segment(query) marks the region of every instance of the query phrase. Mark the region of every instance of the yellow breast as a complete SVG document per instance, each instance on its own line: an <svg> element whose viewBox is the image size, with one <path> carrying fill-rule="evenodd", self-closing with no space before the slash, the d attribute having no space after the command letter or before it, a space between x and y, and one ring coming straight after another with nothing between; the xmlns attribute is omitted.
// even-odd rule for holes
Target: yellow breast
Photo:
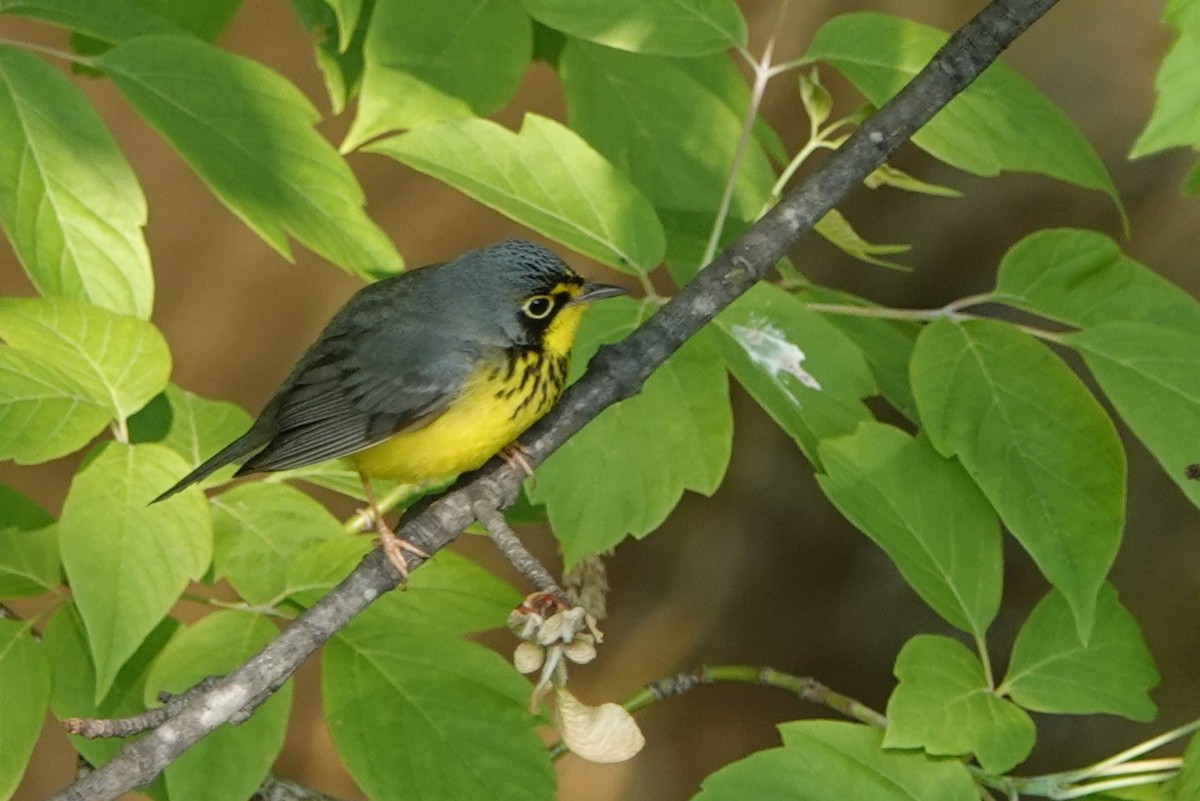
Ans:
<svg viewBox="0 0 1200 801"><path fill-rule="evenodd" d="M462 394L440 415L424 427L400 433L374 446L347 457L352 466L364 476L416 483L439 481L479 467L502 448L511 443L550 409L560 396L566 380L568 352L579 324L582 308L569 307L561 312L546 333L543 350L515 351L481 366L467 383Z"/></svg>

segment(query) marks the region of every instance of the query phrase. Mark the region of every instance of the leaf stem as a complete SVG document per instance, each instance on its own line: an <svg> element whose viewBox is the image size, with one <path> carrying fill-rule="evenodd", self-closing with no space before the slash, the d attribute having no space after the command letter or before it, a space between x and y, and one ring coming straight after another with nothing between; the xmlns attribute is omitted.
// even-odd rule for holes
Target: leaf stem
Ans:
<svg viewBox="0 0 1200 801"><path fill-rule="evenodd" d="M774 65L769 68L769 78L775 77L785 72L802 67L814 62L814 59L807 56L803 56Z"/></svg>
<svg viewBox="0 0 1200 801"><path fill-rule="evenodd" d="M10 46L36 52L73 63L95 68L95 60L86 56L31 42L16 40L0 36L0 46Z"/></svg>
<svg viewBox="0 0 1200 801"><path fill-rule="evenodd" d="M770 79L770 68L777 37L787 10L789 0L781 0L772 29L762 55L758 62L752 64L754 73L751 95L718 210L701 264L705 265L711 262L717 253L731 204L741 166L753 132L753 128L767 83Z"/></svg>
<svg viewBox="0 0 1200 801"><path fill-rule="evenodd" d="M975 305L983 295L952 302L943 307L931 309L900 309L884 307L843 304L808 303L806 308L820 313L899 320L928 321L944 318L957 322L972 320L994 319L982 315L959 312L954 309L966 305ZM1024 324L1006 320L1005 323L1038 339L1060 345L1067 345L1060 334Z"/></svg>
<svg viewBox="0 0 1200 801"><path fill-rule="evenodd" d="M975 633L974 638L977 650L984 672L985 681L990 689L995 690L995 680L993 670L990 661L990 656L985 638L980 633Z"/></svg>
<svg viewBox="0 0 1200 801"><path fill-rule="evenodd" d="M1168 780L1176 776L1176 771L1162 771L1164 772L1145 774L1074 786L1060 793L1048 797L1061 800L1077 798L1104 793L1116 789L1154 783Z"/></svg>
<svg viewBox="0 0 1200 801"><path fill-rule="evenodd" d="M855 699L836 692L812 678L784 673L771 668L748 665L703 666L696 670L661 678L649 683L622 702L621 706L630 713L634 713L662 700L684 694L699 686L720 683L740 683L761 685L781 689L799 696L803 700L823 705L845 716L876 728L885 728L888 720L885 716ZM555 760L567 752L565 746L560 742L550 746L551 755Z"/></svg>
<svg viewBox="0 0 1200 801"><path fill-rule="evenodd" d="M1200 718L1190 722L1155 737L1146 740L1106 759L1089 766L1057 775L1064 777L1069 782L1104 775L1112 775L1116 767L1125 763L1134 764L1129 761L1162 746L1200 730Z"/></svg>

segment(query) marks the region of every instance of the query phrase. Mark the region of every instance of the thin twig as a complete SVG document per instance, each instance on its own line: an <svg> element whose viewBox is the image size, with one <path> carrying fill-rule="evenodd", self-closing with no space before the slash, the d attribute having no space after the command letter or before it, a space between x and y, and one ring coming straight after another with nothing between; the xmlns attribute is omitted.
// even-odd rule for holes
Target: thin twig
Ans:
<svg viewBox="0 0 1200 801"><path fill-rule="evenodd" d="M969 84L1021 33L1054 6L1058 0L994 0L954 35L911 82L860 127L827 161L708 265L670 301L621 342L599 350L585 375L569 388L555 408L522 438L527 458L535 466L605 408L636 393L649 375L714 317L767 274L792 245L869 174L890 158L915 132ZM134 788L148 783L192 744L229 719L260 704L283 685L305 659L383 593L397 587L399 576L380 550L374 550L341 583L302 614L252 658L189 703L162 726L123 747L112 760L54 796L54 801L109 801ZM474 518L469 484L493 484L501 494L518 485L525 475L497 458L475 474L463 478L447 492L410 513L400 535L430 554L452 541ZM418 569L423 560L413 559L409 568Z"/></svg>
<svg viewBox="0 0 1200 801"><path fill-rule="evenodd" d="M620 704L627 712L635 713L657 702L682 695L698 687L720 683L748 683L781 689L795 694L803 700L828 707L847 717L877 728L885 728L888 722L885 716L856 700L836 692L813 678L784 673L771 668L742 665L703 666L695 671L683 672L651 682ZM565 745L559 741L550 747L551 758L558 758L567 752Z"/></svg>
<svg viewBox="0 0 1200 801"><path fill-rule="evenodd" d="M499 510L500 505L495 498L481 497L473 505L473 512L494 543L512 565L536 586L538 590L556 595L563 595L563 591L550 573L533 554L526 549Z"/></svg>

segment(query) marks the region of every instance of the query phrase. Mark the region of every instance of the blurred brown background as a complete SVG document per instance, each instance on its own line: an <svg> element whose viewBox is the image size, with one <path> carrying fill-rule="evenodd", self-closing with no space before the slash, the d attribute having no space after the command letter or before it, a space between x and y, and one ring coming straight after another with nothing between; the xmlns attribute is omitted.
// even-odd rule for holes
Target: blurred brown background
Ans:
<svg viewBox="0 0 1200 801"><path fill-rule="evenodd" d="M724 485L714 498L689 497L653 538L623 544L609 563L613 590L600 660L573 673L573 689L587 701L619 700L649 680L707 663L743 662L810 676L882 710L893 682L890 665L901 644L915 632L948 630L906 587L883 555L841 519L818 492L808 463L766 416L734 388L736 423L733 461ZM175 382L194 392L259 409L300 352L357 285L356 280L298 248L295 264L287 264L214 200L184 164L103 80L78 79L111 127L142 182L151 209L147 235L159 284L154 319L172 345ZM1157 3L1093 0L1062 4L1015 45L1007 60L1066 110L1093 143L1113 173L1130 212L1132 232L1125 251L1197 294L1200 259L1200 200L1177 195L1191 157L1179 152L1128 163L1124 157L1151 110L1153 71L1170 40ZM991 287L998 258L1020 237L1040 227L1087 226L1120 238L1120 221L1104 196L1031 176L979 179L942 167L908 147L897 162L907 170L966 192L960 201L860 189L842 210L874 242L912 242L911 275L865 267L810 237L794 253L803 269L816 279L899 306L931 306ZM1199 517L1139 445L1128 439L1131 477L1127 535L1113 575L1124 601L1141 621L1162 673L1160 721L1146 726L1108 719L1039 718L1039 746L1023 773L1083 765L1200 714L1196 580ZM639 715L649 744L629 763L600 767L569 757L560 762L561 798L573 801L669 801L691 797L705 775L728 762L777 742L774 723L823 712L776 691L724 684L660 704ZM526 231L483 207L380 156L351 155L349 160L366 189L370 210L413 266ZM283 72L325 110L327 103L307 37L284 2L248 0L220 44ZM278 772L346 799L363 797L341 769L319 718L317 667L310 663L300 673L292 730ZM800 54L820 22L843 11L870 9L902 14L950 30L983 6L981 0L793 3L777 51L780 60ZM1001 670L1016 627L1046 588L1023 553L1010 547L1005 605L990 638ZM0 465L0 478L58 513L76 459L27 468ZM38 799L67 782L74 766L64 738L50 725L18 799ZM550 70L538 65L501 121L513 126L528 108L561 116L563 101ZM792 77L783 77L770 87L765 111L793 150L806 130ZM29 294L32 290L6 244L0 246L0 294ZM0 18L0 35L64 46L61 31ZM746 1L754 50L760 48L776 4ZM489 549L471 544L470 554L503 570ZM337 142L349 120L335 119L322 127ZM553 547L543 533L530 532L541 553L553 559ZM825 76L850 110L844 85Z"/></svg>

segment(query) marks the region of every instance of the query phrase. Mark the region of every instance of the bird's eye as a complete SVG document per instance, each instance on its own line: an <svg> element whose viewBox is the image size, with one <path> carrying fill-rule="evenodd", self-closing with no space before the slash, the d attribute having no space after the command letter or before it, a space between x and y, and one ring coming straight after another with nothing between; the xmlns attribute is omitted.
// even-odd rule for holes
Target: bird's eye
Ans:
<svg viewBox="0 0 1200 801"><path fill-rule="evenodd" d="M552 297L545 295L538 295L530 298L523 304L523 311L527 317L537 320L543 319L549 315L554 307L554 302Z"/></svg>

